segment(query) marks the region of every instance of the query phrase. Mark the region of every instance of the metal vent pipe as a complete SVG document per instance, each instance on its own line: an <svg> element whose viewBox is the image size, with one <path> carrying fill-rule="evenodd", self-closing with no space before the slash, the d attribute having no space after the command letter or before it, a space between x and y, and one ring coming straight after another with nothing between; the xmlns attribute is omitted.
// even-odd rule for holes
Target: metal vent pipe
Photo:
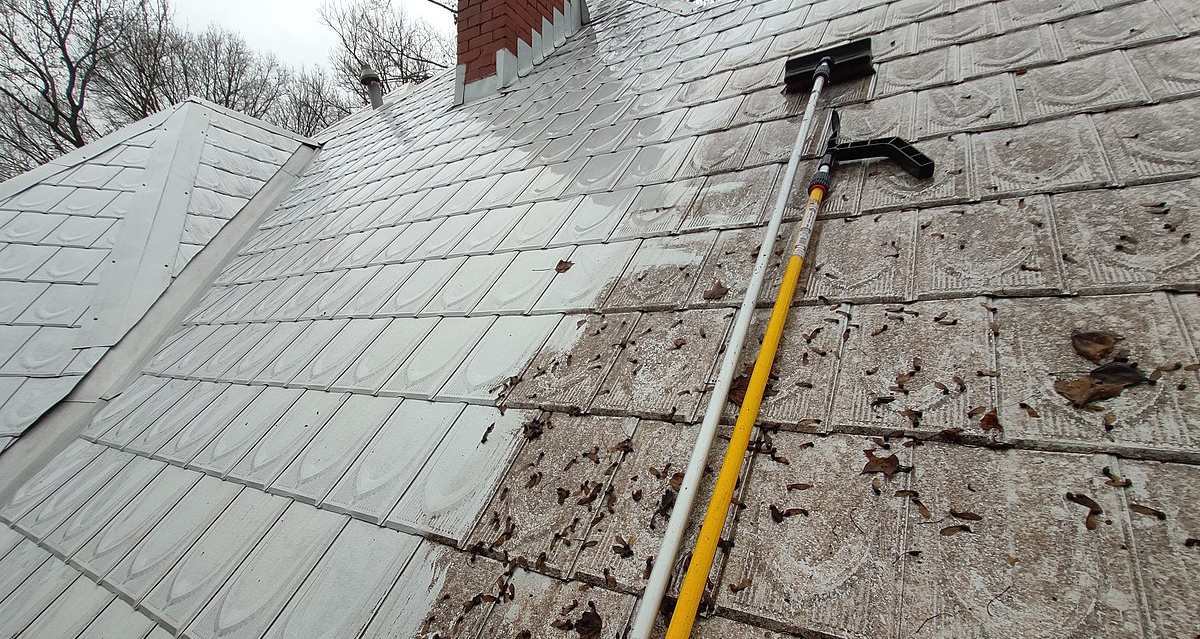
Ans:
<svg viewBox="0 0 1200 639"><path fill-rule="evenodd" d="M376 109L380 108L383 103L381 82L379 74L367 64L363 63L360 69L360 82L367 87L372 107Z"/></svg>

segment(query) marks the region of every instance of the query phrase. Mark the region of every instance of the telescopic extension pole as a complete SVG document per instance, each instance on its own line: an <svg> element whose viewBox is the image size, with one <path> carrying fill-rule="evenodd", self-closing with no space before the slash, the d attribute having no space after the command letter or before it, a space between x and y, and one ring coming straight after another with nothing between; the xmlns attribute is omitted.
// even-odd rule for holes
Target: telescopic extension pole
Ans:
<svg viewBox="0 0 1200 639"><path fill-rule="evenodd" d="M781 338L803 263L806 251L820 206L829 186L829 172L833 161L827 153L808 187L808 198L799 228L794 238L783 278L765 334L703 524L674 611L666 637L670 639L687 639L690 634L712 565L715 553L758 414L765 389Z"/></svg>
<svg viewBox="0 0 1200 639"><path fill-rule="evenodd" d="M794 238L783 279L718 478L680 593L666 637L670 639L688 639L702 598L722 530L726 521L732 497L747 450L798 281L817 216L831 182L830 172L839 161L885 158L893 161L916 178L923 179L933 176L934 162L903 139L893 137L839 144L838 137L840 127L837 112L831 114L831 138L808 187L808 198L797 233Z"/></svg>

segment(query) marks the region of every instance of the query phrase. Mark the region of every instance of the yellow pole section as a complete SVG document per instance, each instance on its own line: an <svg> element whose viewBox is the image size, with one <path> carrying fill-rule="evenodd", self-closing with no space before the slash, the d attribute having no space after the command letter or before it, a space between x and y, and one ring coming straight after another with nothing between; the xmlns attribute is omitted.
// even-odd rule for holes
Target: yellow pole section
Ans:
<svg viewBox="0 0 1200 639"><path fill-rule="evenodd" d="M688 568L665 639L687 639L690 635L712 565L720 536L725 523L733 495L777 350L803 263L804 253L824 192L823 188L817 186L811 189L799 232L786 268L763 341L748 386Z"/></svg>

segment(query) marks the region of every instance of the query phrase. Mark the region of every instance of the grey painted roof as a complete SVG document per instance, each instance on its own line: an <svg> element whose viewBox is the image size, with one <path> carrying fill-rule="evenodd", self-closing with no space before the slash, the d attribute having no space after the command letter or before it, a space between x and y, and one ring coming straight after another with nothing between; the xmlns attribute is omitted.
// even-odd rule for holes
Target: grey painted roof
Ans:
<svg viewBox="0 0 1200 639"><path fill-rule="evenodd" d="M33 172L0 186L0 361L0 450L64 397L107 351L138 321L167 285L282 165L301 143L297 137L264 128L198 100L185 102L146 121L133 124Z"/></svg>
<svg viewBox="0 0 1200 639"><path fill-rule="evenodd" d="M234 217L255 222L232 256L118 394L0 508L0 626L3 636L102 636L112 628L159 637L558 637L593 610L608 637L622 636L647 577L734 310L746 286L802 102L779 92L784 58L851 37L873 36L878 74L830 89L848 138L902 134L938 161L935 179L922 183L881 162L838 167L784 339L754 452L748 460L698 637L1179 636L1195 634L1197 521L1200 312L1194 231L1200 186L1197 53L1200 16L1188 0L896 0L738 0L700 7L616 1L593 4L594 22L509 90L491 99L451 109L453 77L441 76L350 117L323 134L316 158L266 209ZM1072 348L1073 331L1119 333L1118 352L1158 379L1081 410L1055 390L1095 367ZM286 151L262 138L234 150L213 120L213 153L239 170L196 169L197 184L224 174L230 196L245 197ZM865 453L896 462L895 474L864 473Z"/></svg>

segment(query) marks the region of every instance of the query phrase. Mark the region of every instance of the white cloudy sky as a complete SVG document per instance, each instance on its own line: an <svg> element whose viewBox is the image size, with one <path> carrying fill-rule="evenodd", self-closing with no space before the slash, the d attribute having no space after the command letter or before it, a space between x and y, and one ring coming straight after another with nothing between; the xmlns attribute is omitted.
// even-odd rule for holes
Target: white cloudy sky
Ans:
<svg viewBox="0 0 1200 639"><path fill-rule="evenodd" d="M321 23L317 9L327 0L174 0L177 22L196 30L204 29L209 23L215 23L242 34L251 46L259 50L272 52L283 61L295 65L326 65L330 49L337 43L333 31ZM421 17L443 31L449 31L453 23L450 13L422 0L393 0L395 6L402 7L410 16Z"/></svg>

